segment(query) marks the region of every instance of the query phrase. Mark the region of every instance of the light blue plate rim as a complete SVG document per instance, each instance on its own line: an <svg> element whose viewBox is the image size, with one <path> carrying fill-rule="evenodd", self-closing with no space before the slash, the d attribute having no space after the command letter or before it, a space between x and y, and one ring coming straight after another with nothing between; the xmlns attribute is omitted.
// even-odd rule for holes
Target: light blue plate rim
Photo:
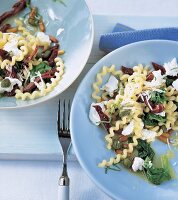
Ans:
<svg viewBox="0 0 178 200"><path fill-rule="evenodd" d="M117 196L109 191L107 188L108 187L103 186L94 176L87 167L85 163L85 160L79 155L81 155L80 151L81 152L77 145L75 141L75 135L74 131L75 123L73 123L76 116L76 114L74 110L75 109L75 105L79 102L77 102L77 97L79 92L83 86L82 86L89 77L90 79L91 73L92 75L94 71L95 73L95 68L99 66L104 61L113 55L119 52L128 48L137 46L141 44L142 45L152 43L157 43L174 44L178 45L178 43L177 41L165 40L144 40L146 41L142 41L129 44L119 48L113 51L106 55L95 64L88 72L80 84L75 94L72 104L71 109L70 122L71 136L73 148L77 158L81 166L85 171L87 174L91 179L101 190L112 198L116 199L120 198L124 198L121 196ZM103 65L99 67L101 68Z"/></svg>

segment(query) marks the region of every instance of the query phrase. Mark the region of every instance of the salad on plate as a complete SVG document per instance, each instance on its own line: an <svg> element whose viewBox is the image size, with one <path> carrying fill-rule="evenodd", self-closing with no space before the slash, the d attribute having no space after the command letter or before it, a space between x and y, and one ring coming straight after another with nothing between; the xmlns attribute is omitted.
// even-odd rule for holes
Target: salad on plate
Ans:
<svg viewBox="0 0 178 200"><path fill-rule="evenodd" d="M100 167L104 167L106 172L110 169L118 172L120 169L119 163L134 173L141 174L150 182L156 185L159 185L176 177L175 171L169 161L173 155L172 150L158 158L151 144L157 139L162 142L170 148L171 145L176 147L178 144L177 135L175 132L178 128L178 64L176 58L173 58L172 60L162 65L152 62L153 69L149 68L149 66L144 66L140 64L131 68L123 66L118 71L113 64L111 67L104 66L100 72L96 76L96 82L93 83L93 89L92 98L96 101L91 104L89 114L89 118L94 125L98 126L100 125L106 131L105 139L107 149L116 153L108 160L103 160L97 165Z"/></svg>
<svg viewBox="0 0 178 200"><path fill-rule="evenodd" d="M53 90L62 78L64 71L64 64L62 59L60 55L64 54L64 50L60 50L60 45L58 39L53 36L46 33L46 24L42 16L39 11L39 9L31 4L30 0L20 0L12 6L12 9L0 15L0 85L0 97L14 97L18 99L26 100L31 99L35 99L46 95ZM17 19L16 15L26 8L29 11L22 17ZM7 23L7 19L16 16L12 19L15 24L16 25Z"/></svg>

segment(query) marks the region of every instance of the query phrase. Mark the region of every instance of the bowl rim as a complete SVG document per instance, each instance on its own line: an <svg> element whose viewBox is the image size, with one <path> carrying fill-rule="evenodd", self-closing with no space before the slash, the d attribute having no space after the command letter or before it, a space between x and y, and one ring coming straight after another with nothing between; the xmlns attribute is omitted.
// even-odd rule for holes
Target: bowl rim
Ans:
<svg viewBox="0 0 178 200"><path fill-rule="evenodd" d="M94 41L94 22L92 13L90 8L86 2L86 0L83 0L83 1L89 12L89 16L91 21L91 38L87 53L84 60L80 66L82 66L80 70L70 84L65 87L63 87L63 89L59 92L61 93L58 93L53 96L48 98L49 99L42 100L39 102L35 102L28 105L21 105L17 106L7 107L4 106L0 107L0 110L12 110L26 108L38 105L38 104L42 104L48 101L53 99L61 94L66 90L74 83L81 73L85 67L89 58L89 56L90 56Z"/></svg>
<svg viewBox="0 0 178 200"><path fill-rule="evenodd" d="M74 139L74 135L73 133L75 124L73 123L74 113L74 106L77 102L76 101L76 97L83 84L87 78L89 77L91 72L94 71L94 68L104 61L102 60L104 60L116 53L118 53L121 51L130 47L133 47L141 44L158 43L173 44L177 44L178 46L178 41L166 40L161 40L155 39L157 40L148 40L140 41L129 44L126 45L116 49L106 55L97 62L87 73L81 82L74 96L73 101L71 106L70 123L71 136L72 144L75 154L81 166L84 170L88 176L94 183L102 191L107 195L112 198L116 199L120 196L115 196L117 195L113 194L97 180L95 179L93 175L85 166L85 164L79 155L80 155L80 152L79 152L76 144ZM121 195L120 198L122 198Z"/></svg>

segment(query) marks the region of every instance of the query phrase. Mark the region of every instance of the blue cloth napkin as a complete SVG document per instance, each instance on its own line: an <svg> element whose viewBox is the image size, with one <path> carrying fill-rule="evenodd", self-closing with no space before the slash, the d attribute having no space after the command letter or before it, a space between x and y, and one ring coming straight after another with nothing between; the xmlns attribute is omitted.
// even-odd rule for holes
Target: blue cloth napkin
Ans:
<svg viewBox="0 0 178 200"><path fill-rule="evenodd" d="M118 23L114 28L112 33L101 35L99 46L100 49L106 52L110 52L118 48L128 44L140 41L147 40L159 39L166 40L171 40L178 41L178 28L174 27L166 28L159 28L149 29L139 30L135 30L127 26Z"/></svg>

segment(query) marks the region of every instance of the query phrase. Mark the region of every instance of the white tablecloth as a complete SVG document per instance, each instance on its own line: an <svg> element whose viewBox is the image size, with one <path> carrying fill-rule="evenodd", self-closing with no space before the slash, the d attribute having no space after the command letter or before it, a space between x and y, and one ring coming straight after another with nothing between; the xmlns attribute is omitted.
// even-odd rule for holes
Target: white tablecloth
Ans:
<svg viewBox="0 0 178 200"><path fill-rule="evenodd" d="M56 162L47 162L25 161L0 161L0 200L53 200L57 199L57 185L58 179L60 172L60 163ZM124 15L133 15L146 16L150 15L155 16L177 16L178 1L176 0L135 0L87 0L87 2L90 7L93 14L101 14ZM110 198L97 188L90 180L86 175L77 162L69 162L69 175L71 179L71 200L110 200Z"/></svg>
<svg viewBox="0 0 178 200"><path fill-rule="evenodd" d="M61 163L55 162L40 162L36 161L32 162L28 161L0 161L0 200L57 200L57 184L59 176L61 172ZM108 200L110 199L95 186L86 175L77 162L69 162L69 167L68 171L70 178L71 182L70 189L71 195L71 200Z"/></svg>

